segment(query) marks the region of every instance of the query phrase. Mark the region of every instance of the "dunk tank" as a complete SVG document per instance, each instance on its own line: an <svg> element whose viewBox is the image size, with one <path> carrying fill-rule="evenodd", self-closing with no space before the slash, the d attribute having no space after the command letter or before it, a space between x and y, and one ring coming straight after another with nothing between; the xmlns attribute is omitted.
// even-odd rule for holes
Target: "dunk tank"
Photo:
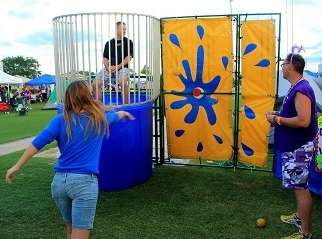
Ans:
<svg viewBox="0 0 322 239"><path fill-rule="evenodd" d="M117 13L85 13L60 16L53 19L56 85L58 104L62 107L64 100L64 93L70 82L78 80L86 80L93 90L93 95L110 109L117 111L122 110L130 112L137 119L133 121L119 122L110 127L110 136L104 139L101 150L100 161L99 187L101 191L110 191L126 189L146 181L152 176L152 157L153 127L152 120L154 100L160 95L160 23L158 19L148 15ZM114 71L112 66L117 64L122 71ZM104 66L103 55L108 61Z"/></svg>
<svg viewBox="0 0 322 239"><path fill-rule="evenodd" d="M162 79L161 112L159 120L155 116L154 121L160 120L160 132L164 132L166 124L167 139L160 133L160 152L165 155L159 163L163 163L248 169L252 170L271 171L272 163L275 176L280 177L281 163L278 157L273 160L269 143L271 125L265 120L265 113L274 110L276 101L280 96L279 92L283 79L279 79L280 65L281 13L174 17L158 19L147 15L115 13L93 13L61 16L54 18L55 58L58 100L62 105L65 89L72 80L87 80L93 89L93 95L107 106L119 110L129 111L136 117L135 121L115 124L111 129L110 137L103 142L101 151L99 185L101 190L105 191L125 189L148 180L152 173L152 144L153 140L152 107L154 101L160 94L160 51L162 51ZM322 195L322 160L320 155L318 160L311 163L309 187L312 192ZM113 71L112 57L128 59L119 63L119 67L128 71ZM113 46L113 39L118 39L117 47ZM321 88L317 88L316 95L320 95ZM167 141L166 151L162 146ZM119 24L125 28L118 29Z"/></svg>

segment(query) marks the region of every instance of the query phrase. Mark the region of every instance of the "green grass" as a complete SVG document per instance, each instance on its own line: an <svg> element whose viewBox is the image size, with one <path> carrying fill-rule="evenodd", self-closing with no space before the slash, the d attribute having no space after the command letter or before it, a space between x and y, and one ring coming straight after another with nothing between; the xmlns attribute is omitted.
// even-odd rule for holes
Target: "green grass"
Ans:
<svg viewBox="0 0 322 239"><path fill-rule="evenodd" d="M53 110L41 110L44 104L42 102L37 104L32 104L32 109L24 116L20 116L15 112L8 115L4 114L0 114L0 144L12 141L37 135L40 131L42 129L47 125L49 121L57 112Z"/></svg>
<svg viewBox="0 0 322 239"><path fill-rule="evenodd" d="M279 182L273 179L269 173L252 172L244 170L214 169L210 168L161 166L155 169L153 178L145 184L126 191L100 194L94 230L92 238L97 239L109 238L118 239L132 238L149 239L166 238L183 239L194 238L199 239L218 238L271 239L297 231L293 226L283 224L278 220L281 212L293 212L295 207L292 191L282 190ZM61 218L50 196L50 185L53 174L53 159L41 159L33 158L17 178L12 185L6 185L2 179L0 183L0 239L36 239L64 238L64 226ZM322 198L314 198L313 225L315 238L322 238L321 222L322 214ZM6 169L15 162L22 152L0 157L0 175L4 175ZM262 216L268 217L268 226L264 229L255 228L255 219Z"/></svg>

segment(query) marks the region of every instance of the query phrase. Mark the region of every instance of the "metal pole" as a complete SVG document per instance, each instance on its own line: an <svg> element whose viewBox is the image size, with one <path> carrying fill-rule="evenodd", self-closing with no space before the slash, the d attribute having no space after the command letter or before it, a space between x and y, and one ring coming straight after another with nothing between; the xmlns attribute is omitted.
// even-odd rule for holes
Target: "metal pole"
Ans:
<svg viewBox="0 0 322 239"><path fill-rule="evenodd" d="M109 89L109 104L112 104L112 100L111 83L111 40L110 23L110 15L108 15L108 37L109 45L108 58L109 56L108 65L108 73ZM103 75L105 75L104 73ZM115 90L116 92L116 89Z"/></svg>
<svg viewBox="0 0 322 239"><path fill-rule="evenodd" d="M70 16L70 33L69 31L70 39L71 54L70 59L71 57L71 80L77 80L75 79L76 65L76 59L75 50L74 33L73 35L74 30L73 26L74 24L72 20L72 16Z"/></svg>
<svg viewBox="0 0 322 239"><path fill-rule="evenodd" d="M160 36L161 60L161 71L160 69L161 76L159 76L160 80L160 94L159 98L160 116L160 159L160 163L163 164L165 160L165 142L164 125L165 115L164 92L163 63L163 43L162 45L163 39L163 29L162 20L160 20Z"/></svg>
<svg viewBox="0 0 322 239"><path fill-rule="evenodd" d="M149 30L148 17L145 17L146 27L145 31L146 37L145 42L146 40L146 47L145 45L146 52L145 50L146 56L146 62L145 66L146 70L145 74L146 84L146 88L148 88L149 88L149 76L148 72L149 64L149 34ZM145 92L146 98L150 98L149 95L149 91L146 90L148 89L145 89Z"/></svg>
<svg viewBox="0 0 322 239"><path fill-rule="evenodd" d="M150 93L150 99L153 100L153 72L154 68L153 65L154 49L152 48L152 44L154 39L153 38L153 30L152 25L151 18L149 18L149 48L150 52L149 57L149 63L150 67L149 68L150 88L149 87Z"/></svg>
<svg viewBox="0 0 322 239"><path fill-rule="evenodd" d="M294 44L294 4L293 0L291 0L291 43L293 47Z"/></svg>
<svg viewBox="0 0 322 239"><path fill-rule="evenodd" d="M130 28L129 19L129 15L127 15L127 37L128 35L127 40L127 55L130 60L128 63L128 77L127 81L128 87L128 97L129 101L128 104L132 103L131 102L131 79L130 68L131 70L130 66L131 58L130 50L131 46L130 41Z"/></svg>
<svg viewBox="0 0 322 239"><path fill-rule="evenodd" d="M115 50L114 48L115 52L115 66L116 66L118 62L118 58L117 43L118 39L117 38L117 24L116 26L117 19L115 14L114 29L115 27ZM120 104L119 103L118 86L118 71L115 71L116 83L116 105Z"/></svg>
<svg viewBox="0 0 322 239"><path fill-rule="evenodd" d="M141 80L140 71L140 47L141 49L140 44L140 18L138 15L138 103L142 102L141 101L141 95L140 90L141 86L140 84Z"/></svg>
<svg viewBox="0 0 322 239"><path fill-rule="evenodd" d="M63 91L65 91L66 87L66 82L68 78L67 79L67 74L65 60L66 59L65 56L65 52L67 51L65 31L66 26L65 26L66 24L63 18L62 21L62 44L63 60L63 68L64 84Z"/></svg>
<svg viewBox="0 0 322 239"><path fill-rule="evenodd" d="M286 8L286 15L285 13L286 21L286 48L288 52L289 50L289 46L288 48L289 40L289 36L288 38L289 33L288 20L289 16L288 15L288 0L285 1L286 6L285 4Z"/></svg>
<svg viewBox="0 0 322 239"><path fill-rule="evenodd" d="M240 39L241 41L240 31L241 25L240 16L238 15L236 21L237 19L236 34L236 62L235 83L235 108L234 129L234 136L233 157L233 164L235 168L238 164L239 141L239 105L240 89L239 87L241 82L240 81L241 77L240 72Z"/></svg>
<svg viewBox="0 0 322 239"><path fill-rule="evenodd" d="M91 53L90 48L91 47L90 40L90 23L89 19L90 15L88 13L87 18L87 32L88 54L88 70L89 74L88 81L90 86L91 84L91 61L90 57Z"/></svg>
<svg viewBox="0 0 322 239"><path fill-rule="evenodd" d="M132 28L133 26L132 30L133 34L133 69L134 73L133 86L134 84L133 89L134 87L133 91L134 97L133 96L134 100L134 103L137 103L136 94L136 83L137 85L136 78L137 78L136 75L136 57L137 57L135 53L136 52L135 49L136 44L135 31L136 33L135 28L135 15L132 16L133 21Z"/></svg>
<svg viewBox="0 0 322 239"><path fill-rule="evenodd" d="M105 73L104 70L103 57L101 63L102 79L101 78L102 82L102 100L104 106L105 104L105 76L104 78ZM101 54L100 56L102 56L103 53L104 55L104 50L103 35L104 35L103 32L103 14L101 14L101 52L100 50ZM97 71L96 73L98 73Z"/></svg>
<svg viewBox="0 0 322 239"><path fill-rule="evenodd" d="M61 98L62 100L61 90L60 92L61 82L61 78L60 71L59 67L60 67L59 61L60 59L59 52L59 48L58 44L59 40L58 41L59 33L58 27L57 24L57 20L53 21L54 37L54 48L55 66L56 84L56 91L60 105L62 103Z"/></svg>
<svg viewBox="0 0 322 239"><path fill-rule="evenodd" d="M122 28L121 35L121 66L122 72L124 69L124 37L123 32L124 34L123 26L124 28L123 20L123 16L121 13L121 27L122 25L121 30ZM125 91L124 86L125 88L125 81L124 83L125 79L124 74L121 76L122 82L121 81L122 86L122 90L121 94L122 100L122 104L125 104ZM115 64L118 65L118 62Z"/></svg>
<svg viewBox="0 0 322 239"><path fill-rule="evenodd" d="M280 62L281 58L280 56L281 40L281 14L279 14L278 19L279 19L278 32L278 50L277 61L276 65L277 63L276 69L277 67L276 72L277 76L276 91L276 97L275 95L276 100L278 99L279 85L279 74Z"/></svg>
<svg viewBox="0 0 322 239"><path fill-rule="evenodd" d="M151 18L149 17L149 50L149 66L148 70L149 76L149 83L150 99L148 100L153 100L153 83L152 85L153 79L152 75L153 71L153 52L154 52L152 48L153 37L152 32L152 27Z"/></svg>
<svg viewBox="0 0 322 239"><path fill-rule="evenodd" d="M71 77L70 76L70 57L71 53L70 52L70 47L69 30L69 24L67 16L65 19L65 35L66 57L66 65L67 71L66 73L68 81L68 83ZM68 86L67 84L66 88Z"/></svg>
<svg viewBox="0 0 322 239"><path fill-rule="evenodd" d="M81 32L82 48L82 62L83 76L83 80L87 79L84 77L86 77L85 74L85 53L84 38L84 30L83 17L83 13L81 16Z"/></svg>
<svg viewBox="0 0 322 239"><path fill-rule="evenodd" d="M78 29L77 20L77 16L75 16L75 33L76 49L76 70L77 78L78 80L79 70L79 62L78 58L79 60L78 47Z"/></svg>
<svg viewBox="0 0 322 239"><path fill-rule="evenodd" d="M97 56L97 32L96 17L98 15L94 14L94 32L95 48L95 75L98 70L98 66L97 68L98 65Z"/></svg>

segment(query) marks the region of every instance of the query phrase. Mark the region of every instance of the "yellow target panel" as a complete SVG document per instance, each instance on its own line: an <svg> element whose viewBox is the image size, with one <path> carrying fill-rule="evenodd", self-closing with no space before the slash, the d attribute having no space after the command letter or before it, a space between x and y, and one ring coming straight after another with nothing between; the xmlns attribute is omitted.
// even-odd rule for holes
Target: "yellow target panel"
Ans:
<svg viewBox="0 0 322 239"><path fill-rule="evenodd" d="M268 142L268 138L270 126L265 117L265 113L273 110L275 100L276 68L275 24L274 20L251 20L242 22L241 32L242 40L241 46L242 56L242 69L241 73L242 77L241 83L242 105L240 109L239 156L240 161L258 166L265 166L267 162Z"/></svg>
<svg viewBox="0 0 322 239"><path fill-rule="evenodd" d="M163 73L165 96L167 130L169 155L176 158L182 158L216 160L229 160L232 155L232 87L233 77L232 18L224 17L222 18L174 19L162 21L162 35Z"/></svg>

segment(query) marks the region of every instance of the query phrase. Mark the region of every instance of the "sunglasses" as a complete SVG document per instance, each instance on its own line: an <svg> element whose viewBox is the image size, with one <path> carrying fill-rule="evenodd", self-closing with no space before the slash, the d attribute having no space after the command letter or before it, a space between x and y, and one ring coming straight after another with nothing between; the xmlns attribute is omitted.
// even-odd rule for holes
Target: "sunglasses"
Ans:
<svg viewBox="0 0 322 239"><path fill-rule="evenodd" d="M281 65L283 68L283 66L291 63L287 62L284 62L286 63L282 63Z"/></svg>

